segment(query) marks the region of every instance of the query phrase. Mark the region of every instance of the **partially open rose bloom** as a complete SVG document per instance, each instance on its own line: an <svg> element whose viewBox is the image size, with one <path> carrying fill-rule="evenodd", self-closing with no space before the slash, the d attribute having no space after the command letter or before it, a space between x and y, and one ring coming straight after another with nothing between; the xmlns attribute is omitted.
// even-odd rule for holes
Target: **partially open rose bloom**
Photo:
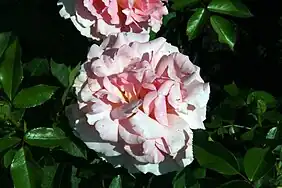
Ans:
<svg viewBox="0 0 282 188"><path fill-rule="evenodd" d="M121 165L127 168L131 173L140 171L144 173L150 172L157 175L181 169L193 161L193 133L191 129L205 129L203 122L206 115L206 108L210 91L208 83L204 83L199 74L200 68L192 64L188 57L178 52L177 48L171 45L162 37L148 42L149 36L145 34L121 33L108 37L100 46L94 45L89 49L88 60L82 66L79 74L75 81L74 85L78 99L78 107L72 106L67 109L67 115L76 132L89 148L95 150L100 156L114 165Z"/></svg>
<svg viewBox="0 0 282 188"><path fill-rule="evenodd" d="M59 0L58 5L63 5L63 7L60 11L60 15L65 18L70 18L75 26L81 33L81 34L90 38L98 40L110 34L113 34L121 32L129 32L140 33L149 32L150 28L155 32L159 30L162 23L162 16L168 14L168 11L164 4L161 0ZM167 0L162 1L167 2Z"/></svg>

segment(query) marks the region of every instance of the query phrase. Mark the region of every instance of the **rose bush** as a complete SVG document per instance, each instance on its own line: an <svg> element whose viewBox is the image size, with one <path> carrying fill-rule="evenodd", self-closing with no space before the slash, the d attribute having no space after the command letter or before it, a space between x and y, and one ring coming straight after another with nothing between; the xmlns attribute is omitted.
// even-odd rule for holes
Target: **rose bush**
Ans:
<svg viewBox="0 0 282 188"><path fill-rule="evenodd" d="M58 5L63 5L63 7L60 11L60 15L65 18L70 18L75 26L81 33L81 34L90 38L98 40L110 34L122 32L135 32L133 33L149 32L150 28L156 33L160 28L162 23L162 16L168 14L168 11L164 4L161 0L59 0ZM163 1L167 3L167 0Z"/></svg>
<svg viewBox="0 0 282 188"><path fill-rule="evenodd" d="M99 46L95 44L91 47L86 61L81 67L80 73L76 79L74 85L78 99L78 105L69 107L67 114L76 132L89 148L99 153L101 157L115 165L121 165L133 172L141 171L145 173L150 172L158 175L183 168L193 161L193 133L191 129L205 129L203 122L206 116L206 108L210 91L209 84L204 82L199 74L200 68L192 64L188 57L180 53L177 48L171 45L162 37L148 42L149 38L148 34L121 33L116 35L111 35Z"/></svg>

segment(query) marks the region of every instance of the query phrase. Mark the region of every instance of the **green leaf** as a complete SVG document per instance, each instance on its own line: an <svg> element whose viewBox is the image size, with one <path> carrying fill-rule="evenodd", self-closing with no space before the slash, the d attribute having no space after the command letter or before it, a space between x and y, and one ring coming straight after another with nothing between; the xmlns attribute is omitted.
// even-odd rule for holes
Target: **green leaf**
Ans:
<svg viewBox="0 0 282 188"><path fill-rule="evenodd" d="M247 141L253 140L254 136L254 129L252 129L246 132L241 135L241 139Z"/></svg>
<svg viewBox="0 0 282 188"><path fill-rule="evenodd" d="M261 101L260 99L256 101L256 114L261 115L265 113L267 109L267 107L266 103L262 100Z"/></svg>
<svg viewBox="0 0 282 188"><path fill-rule="evenodd" d="M46 76L49 72L49 67L48 60L46 59L41 59L35 58L37 59L33 59L31 62L24 64L24 69L28 71L28 73L29 71L31 76L40 76L45 74Z"/></svg>
<svg viewBox="0 0 282 188"><path fill-rule="evenodd" d="M272 156L268 156L269 152L269 148L264 148L266 149L260 148L252 148L248 150L244 157L244 166L245 172L247 176L250 181L255 181L261 178L262 177L273 167L274 163Z"/></svg>
<svg viewBox="0 0 282 188"><path fill-rule="evenodd" d="M51 98L54 93L57 89L57 87L45 85L40 84L29 88L26 88L20 91L16 96L13 102L14 106L18 108L28 108L37 106L42 104Z"/></svg>
<svg viewBox="0 0 282 188"><path fill-rule="evenodd" d="M75 79L79 71L81 66L80 67L80 63L74 68L73 68L69 75L69 85L64 92L61 101L62 99L62 104L64 104L67 98L67 96L70 90L71 89Z"/></svg>
<svg viewBox="0 0 282 188"><path fill-rule="evenodd" d="M111 182L109 188L121 188L122 186L121 178L120 175L117 175Z"/></svg>
<svg viewBox="0 0 282 188"><path fill-rule="evenodd" d="M6 120L7 118L8 117L9 117L11 112L11 108L9 104L10 103L8 103L4 101L0 101L0 120L3 119L1 120Z"/></svg>
<svg viewBox="0 0 282 188"><path fill-rule="evenodd" d="M229 15L236 17L240 17L244 18L251 17L253 16L247 7L239 0L212 0L209 4L207 8L211 11L214 12Z"/></svg>
<svg viewBox="0 0 282 188"><path fill-rule="evenodd" d="M202 141L201 143L195 143L194 148L195 157L201 166L204 167L214 170L222 174L228 175L232 175L239 174L239 165L237 160L233 154L225 148L219 143L206 141Z"/></svg>
<svg viewBox="0 0 282 188"><path fill-rule="evenodd" d="M228 44L231 49L234 50L234 46L236 41L236 34L235 29L232 23L226 19L222 17L214 15L210 17L210 21L213 28L218 35L218 38L219 42L223 43Z"/></svg>
<svg viewBox="0 0 282 188"><path fill-rule="evenodd" d="M199 0L174 0L173 2L172 9L176 10L180 10L190 6L192 6L200 2Z"/></svg>
<svg viewBox="0 0 282 188"><path fill-rule="evenodd" d="M15 188L36 188L40 187L42 175L42 173L41 169L38 164L33 161L30 153L28 149L26 148L20 148L16 153L13 160L10 168L11 174Z"/></svg>
<svg viewBox="0 0 282 188"><path fill-rule="evenodd" d="M23 77L23 70L20 58L21 58L20 47L17 39L14 39L10 45L8 46L1 59L2 60L0 66L0 81L4 90L4 91L11 101L17 91L20 84L21 84Z"/></svg>
<svg viewBox="0 0 282 188"><path fill-rule="evenodd" d="M263 118L264 116L264 120L267 120L271 122L272 123L278 124L278 123L282 121L282 114L275 110L273 110L265 112Z"/></svg>
<svg viewBox="0 0 282 188"><path fill-rule="evenodd" d="M225 85L224 87L224 91L226 91L229 95L234 97L238 95L239 94L239 90L235 83L233 83L231 84Z"/></svg>
<svg viewBox="0 0 282 188"><path fill-rule="evenodd" d="M65 142L61 143L62 150L71 155L76 157L80 157L86 159L87 159L87 152L85 147L83 146L85 145L80 146L75 143L69 139L68 138Z"/></svg>
<svg viewBox="0 0 282 188"><path fill-rule="evenodd" d="M192 188L197 187L197 181L193 175L192 171L188 168L184 168L184 169L178 172L173 179L172 184L173 184L173 188L182 188L187 187Z"/></svg>
<svg viewBox="0 0 282 188"><path fill-rule="evenodd" d="M40 127L31 130L25 134L24 139L24 141L30 145L35 146L42 147L51 148L59 146L64 142L68 139L67 138L62 130L58 128L52 128Z"/></svg>
<svg viewBox="0 0 282 188"><path fill-rule="evenodd" d="M2 137L4 138L0 138L0 152L4 152L3 151L12 147L19 143L21 140L20 138L16 137Z"/></svg>
<svg viewBox="0 0 282 188"><path fill-rule="evenodd" d="M198 36L199 36L200 33L208 19L209 14L207 10L204 8L198 8L193 14L188 21L187 26L186 32L189 38L189 40L192 40Z"/></svg>
<svg viewBox="0 0 282 188"><path fill-rule="evenodd" d="M81 181L81 179L77 177L77 173L78 169L76 167L72 166L71 182L72 188L79 188L79 184Z"/></svg>
<svg viewBox="0 0 282 188"><path fill-rule="evenodd" d="M255 101L260 100L264 101L267 105L268 107L272 107L276 106L277 101L276 101L275 97L271 95L271 94L264 91L255 91L253 92L252 92L248 95L247 100L247 104L250 104Z"/></svg>
<svg viewBox="0 0 282 188"><path fill-rule="evenodd" d="M5 51L9 43L11 35L11 32L4 32L0 33L0 59L1 57Z"/></svg>
<svg viewBox="0 0 282 188"><path fill-rule="evenodd" d="M194 177L197 179L202 179L206 177L206 169L204 168L196 168L193 172Z"/></svg>
<svg viewBox="0 0 282 188"><path fill-rule="evenodd" d="M276 139L279 135L278 136L278 131L277 127L272 127L268 132L266 136L266 139Z"/></svg>
<svg viewBox="0 0 282 188"><path fill-rule="evenodd" d="M168 22L172 19L176 17L176 13L174 12L170 12L170 13L166 15L163 17L163 21L162 21L164 26L167 26Z"/></svg>
<svg viewBox="0 0 282 188"><path fill-rule="evenodd" d="M7 168L11 165L13 159L17 151L18 150L12 149L11 149L5 153L4 158L4 167Z"/></svg>
<svg viewBox="0 0 282 188"><path fill-rule="evenodd" d="M44 174L41 186L41 188L53 188L53 184L54 178L55 177L58 166L58 164L52 164L54 165L49 165L44 167L43 170L43 174Z"/></svg>
<svg viewBox="0 0 282 188"><path fill-rule="evenodd" d="M11 118L16 122L17 122L21 121L25 112L25 109L15 109L11 114Z"/></svg>
<svg viewBox="0 0 282 188"><path fill-rule="evenodd" d="M247 182L242 180L234 180L230 181L221 185L219 188L253 188L253 186Z"/></svg>
<svg viewBox="0 0 282 188"><path fill-rule="evenodd" d="M67 66L63 64L59 64L55 63L52 59L50 64L51 66L51 71L53 75L54 76L58 79L63 86L66 87L69 85L69 78L70 72Z"/></svg>

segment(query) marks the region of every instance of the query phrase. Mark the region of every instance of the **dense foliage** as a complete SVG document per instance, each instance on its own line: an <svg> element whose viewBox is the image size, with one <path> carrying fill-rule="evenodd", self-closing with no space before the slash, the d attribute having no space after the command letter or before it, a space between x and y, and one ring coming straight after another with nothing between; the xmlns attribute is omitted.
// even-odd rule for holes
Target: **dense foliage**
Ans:
<svg viewBox="0 0 282 188"><path fill-rule="evenodd" d="M65 108L76 101L73 91L72 85L81 64L85 61L88 48L93 42L80 35L71 22L60 17L56 0L51 1L35 0L12 1L1 0L0 5L0 97L0 178L1 186L22 188L77 187L143 188L164 187L184 188L209 187L247 187L265 188L282 186L282 126L280 76L282 68L281 41L282 18L279 14L279 6L272 2L249 0L173 0L168 3L169 14L164 18L161 30L157 33L151 33L151 39L162 36L169 42L179 48L182 53L189 55L194 64L199 65L202 69L201 76L212 85L205 126L208 130L194 131L194 153L196 160L182 171L156 176L149 174L129 174L124 168L116 168L100 159L94 151L87 149L83 142L74 136L65 114Z"/></svg>

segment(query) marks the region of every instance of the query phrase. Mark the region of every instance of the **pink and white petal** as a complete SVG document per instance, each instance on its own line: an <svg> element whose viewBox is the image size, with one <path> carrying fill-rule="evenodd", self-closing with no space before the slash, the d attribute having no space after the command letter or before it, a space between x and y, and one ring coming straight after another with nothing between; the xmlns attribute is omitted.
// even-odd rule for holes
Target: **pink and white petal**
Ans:
<svg viewBox="0 0 282 188"><path fill-rule="evenodd" d="M99 57L103 54L104 50L102 49L98 45L94 44L90 47L88 54L87 55L87 59L91 60L91 59L96 57L99 58L101 58Z"/></svg>
<svg viewBox="0 0 282 188"><path fill-rule="evenodd" d="M150 91L152 92L148 92L145 96L143 102L143 108L144 112L148 115L151 113L154 107L154 103L152 102L156 99L157 95L157 92L155 91Z"/></svg>
<svg viewBox="0 0 282 188"><path fill-rule="evenodd" d="M123 120L125 121L120 121L119 120L120 124L118 131L119 129L119 135L120 137L125 143L130 144L140 144L144 142L146 140L141 136L140 136L133 131L131 125L127 122L129 121Z"/></svg>
<svg viewBox="0 0 282 188"><path fill-rule="evenodd" d="M95 125L96 130L98 131L101 138L101 139L105 141L116 142L118 141L118 127L119 125L115 122L110 119L106 118L104 119L102 119L96 122Z"/></svg>
<svg viewBox="0 0 282 188"><path fill-rule="evenodd" d="M160 124L155 120L151 118L146 114L140 110L137 113L132 116L128 118L128 120L131 125L133 130L138 134L146 139L154 139L162 137L167 135L167 131L164 126Z"/></svg>
<svg viewBox="0 0 282 188"><path fill-rule="evenodd" d="M162 125L166 126L170 125L168 123L167 112L166 97L162 95L157 95L159 96L155 99L154 104L155 102L154 107L155 105L154 111L154 115L157 121Z"/></svg>

